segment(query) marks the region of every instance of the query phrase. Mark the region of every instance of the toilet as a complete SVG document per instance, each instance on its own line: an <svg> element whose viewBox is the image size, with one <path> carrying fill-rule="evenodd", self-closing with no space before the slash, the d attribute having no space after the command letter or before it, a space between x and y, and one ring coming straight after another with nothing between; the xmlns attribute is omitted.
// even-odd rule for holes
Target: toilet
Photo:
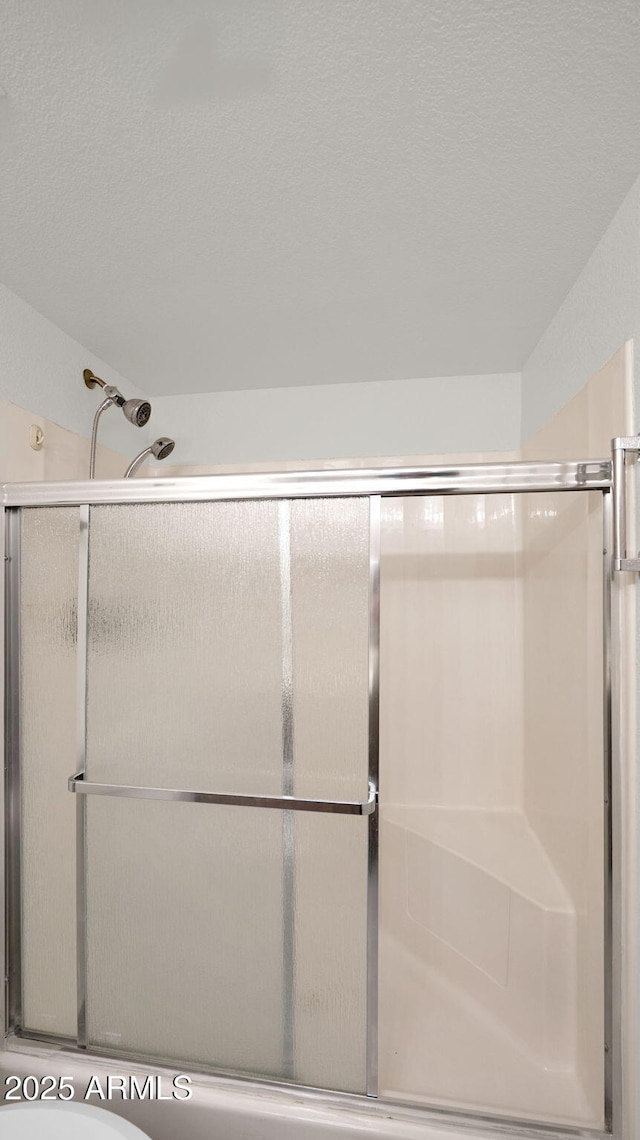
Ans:
<svg viewBox="0 0 640 1140"><path fill-rule="evenodd" d="M148 1136L131 1123L101 1108L84 1104L54 1102L50 1103L37 1102L31 1103L22 1102L18 1104L3 1106L0 1110L0 1140L39 1140L45 1136L48 1140L149 1140Z"/></svg>

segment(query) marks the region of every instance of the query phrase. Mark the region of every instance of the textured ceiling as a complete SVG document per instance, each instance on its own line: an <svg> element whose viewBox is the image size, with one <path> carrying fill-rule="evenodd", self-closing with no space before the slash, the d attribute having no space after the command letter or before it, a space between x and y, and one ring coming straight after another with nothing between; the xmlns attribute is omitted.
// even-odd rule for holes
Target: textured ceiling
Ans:
<svg viewBox="0 0 640 1140"><path fill-rule="evenodd" d="M0 280L150 394L518 370L546 326L640 169L639 0L91 0L3 0L0 9L0 122Z"/></svg>

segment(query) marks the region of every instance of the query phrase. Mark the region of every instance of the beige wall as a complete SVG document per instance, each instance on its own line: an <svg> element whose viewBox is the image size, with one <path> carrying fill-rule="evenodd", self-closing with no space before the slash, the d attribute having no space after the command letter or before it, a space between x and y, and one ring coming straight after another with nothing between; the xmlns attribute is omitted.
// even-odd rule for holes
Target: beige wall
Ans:
<svg viewBox="0 0 640 1140"><path fill-rule="evenodd" d="M603 866L602 496L554 494L395 501L387 504L382 581L382 652L381 1081L386 1094L500 1110L540 1119L597 1125L602 1123L603 989ZM514 458L548 460L608 456L612 436L632 432L630 346L625 346Z"/></svg>
<svg viewBox="0 0 640 1140"><path fill-rule="evenodd" d="M89 467L89 440L7 400L0 400L0 481L7 482L66 480L88 479ZM97 477L121 477L129 460L124 456L98 444L96 464ZM30 434L32 426L39 426L45 435L41 450L34 450L30 444Z"/></svg>
<svg viewBox="0 0 640 1140"><path fill-rule="evenodd" d="M602 925L601 888L604 865L602 817L603 788L602 773L603 726L602 627L600 616L602 592L602 498L598 493L581 496L557 494L533 495L523 501L524 601L524 710L528 731L525 738L524 811L571 896L577 918L577 1040L583 1068L592 1084L599 1080L600 1056L589 1048L590 1027L595 1021L593 977L602 971ZM555 459L608 456L613 436L633 434L631 344L626 345L557 413L524 445L523 458ZM543 624L540 620L542 610L548 616Z"/></svg>

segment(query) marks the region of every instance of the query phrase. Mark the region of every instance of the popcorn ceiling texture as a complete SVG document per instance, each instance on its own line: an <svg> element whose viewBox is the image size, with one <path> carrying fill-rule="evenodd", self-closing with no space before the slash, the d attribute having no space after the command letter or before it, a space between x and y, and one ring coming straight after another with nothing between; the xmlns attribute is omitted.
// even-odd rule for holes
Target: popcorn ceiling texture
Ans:
<svg viewBox="0 0 640 1140"><path fill-rule="evenodd" d="M0 83L7 93L0 119L0 279L49 319L151 395L519 371L601 236L640 168L640 118L636 90L640 37L636 0L486 0L346 0L135 0L4 0L0 17Z"/></svg>

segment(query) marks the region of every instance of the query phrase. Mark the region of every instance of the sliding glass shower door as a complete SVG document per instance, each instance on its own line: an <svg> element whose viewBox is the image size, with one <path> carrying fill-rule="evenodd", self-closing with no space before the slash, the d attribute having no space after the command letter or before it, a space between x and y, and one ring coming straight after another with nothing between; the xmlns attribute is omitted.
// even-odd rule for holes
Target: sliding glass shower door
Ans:
<svg viewBox="0 0 640 1140"><path fill-rule="evenodd" d="M614 984L614 761L611 708L611 542L615 485L608 460L399 470L6 489L7 619L8 896L10 1027L15 1034L101 1052L126 1065L128 1058L382 1097L389 1101L569 1127L606 1128L612 1116L617 991ZM381 613L381 708L378 716L378 632ZM378 802L378 748L383 778Z"/></svg>
<svg viewBox="0 0 640 1140"><path fill-rule="evenodd" d="M68 569L79 549L76 661L71 670L65 645L66 685L78 694L79 779L72 781L78 812L77 1014L80 1045L364 1093L367 1082L368 815L376 806L370 787L369 702L371 579L370 500L357 499L112 505L22 512L22 602L26 620L42 583L30 550L51 567L53 544L64 552L65 577L51 601L74 619ZM23 980L30 1030L47 1029L33 994L38 972L27 969ZM23 826L30 839L41 823L36 780ZM61 1022L69 1029L75 1018L68 960ZM68 860L64 885L50 887L65 900L67 956L71 949ZM39 666L25 628L22 649L23 675ZM40 923L25 892L24 914Z"/></svg>

